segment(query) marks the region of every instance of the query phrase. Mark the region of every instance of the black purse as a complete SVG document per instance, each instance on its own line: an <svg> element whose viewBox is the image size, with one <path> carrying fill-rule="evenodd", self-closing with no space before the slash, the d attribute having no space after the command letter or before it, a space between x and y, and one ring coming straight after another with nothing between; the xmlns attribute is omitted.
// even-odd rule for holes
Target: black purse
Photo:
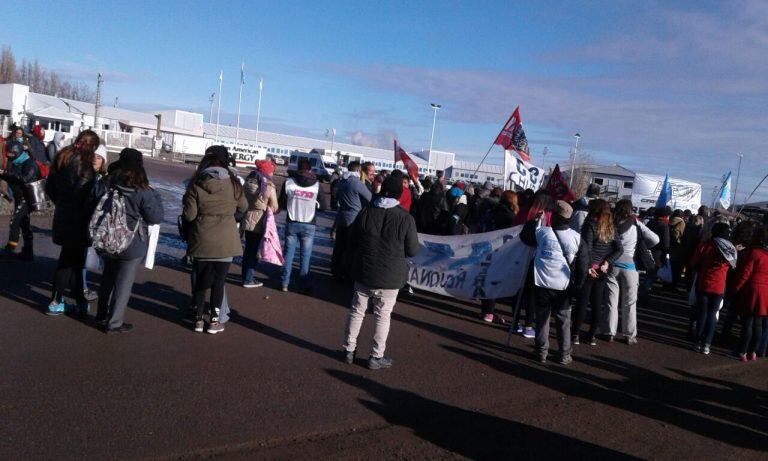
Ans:
<svg viewBox="0 0 768 461"><path fill-rule="evenodd" d="M634 258L636 269L640 272L646 272L650 269L655 268L655 260L652 251L648 248L646 243L642 236L641 227L636 222L635 226L637 231L637 240Z"/></svg>

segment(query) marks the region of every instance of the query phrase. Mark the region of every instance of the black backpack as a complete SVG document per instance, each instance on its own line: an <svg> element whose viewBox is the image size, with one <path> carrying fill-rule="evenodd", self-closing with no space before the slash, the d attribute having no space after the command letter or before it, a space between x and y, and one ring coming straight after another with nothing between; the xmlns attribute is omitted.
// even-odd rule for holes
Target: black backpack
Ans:
<svg viewBox="0 0 768 461"><path fill-rule="evenodd" d="M637 240L634 258L636 269L640 272L646 272L650 269L655 267L655 260L651 251L643 238L639 223L635 223L637 234Z"/></svg>

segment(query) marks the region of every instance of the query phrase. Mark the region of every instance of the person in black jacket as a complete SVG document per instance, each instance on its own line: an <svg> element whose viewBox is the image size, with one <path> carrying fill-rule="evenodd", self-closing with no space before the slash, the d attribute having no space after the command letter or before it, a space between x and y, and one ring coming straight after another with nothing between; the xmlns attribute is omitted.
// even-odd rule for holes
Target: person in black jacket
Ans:
<svg viewBox="0 0 768 461"><path fill-rule="evenodd" d="M137 270L147 252L148 244L148 225L161 223L163 219L163 207L161 198L158 192L150 188L145 170L139 162L128 162L123 159L120 168L115 173L115 177L108 178L110 192L116 189L124 196L126 208L126 226L130 229L137 229L129 246L122 252L116 255L104 255L104 268L98 298L97 323L107 333L131 331L133 325L123 322L125 312L131 293Z"/></svg>
<svg viewBox="0 0 768 461"><path fill-rule="evenodd" d="M65 147L57 154L46 182L46 192L56 206L53 217L52 234L53 242L62 247L57 268L54 277L51 301L46 312L49 316L64 314L66 306L63 301L64 290L68 288L76 302L75 313L84 314L88 312L88 303L84 296L83 271L85 264L86 250L90 243L88 227L91 215L97 203L93 194L93 189L96 182L96 173L93 167L95 152L100 143L98 135L91 130L85 130L79 134L72 146Z"/></svg>
<svg viewBox="0 0 768 461"><path fill-rule="evenodd" d="M590 329L587 337L588 343L593 346L597 344L595 336L603 308L605 288L608 280L608 274L613 262L623 254L623 248L616 236L612 215L608 203L602 199L593 199L589 205L589 212L582 227L581 238L585 253L585 257L581 261L580 272L586 275L578 293L576 308L576 318L572 326L572 344L579 344L581 325L585 321L587 306L591 305Z"/></svg>
<svg viewBox="0 0 768 461"><path fill-rule="evenodd" d="M0 178L8 183L14 199L14 209L9 228L9 238L5 250L5 257L14 257L21 233L24 243L20 256L22 260L29 261L33 260L33 235L30 222L29 207L25 197L25 185L40 179L40 171L35 161L29 153L29 145L26 141L22 143L14 142L8 151L8 160L6 170L0 170Z"/></svg>
<svg viewBox="0 0 768 461"><path fill-rule="evenodd" d="M669 206L656 208L654 211L654 218L648 223L647 227L659 237L659 243L651 249L655 263L655 267L648 269L645 278L640 288L639 299L644 302L647 300L649 291L657 278L658 269L667 263L667 256L670 250L671 240L669 221L672 211Z"/></svg>
<svg viewBox="0 0 768 461"><path fill-rule="evenodd" d="M345 352L345 361L350 364L354 362L357 340L368 306L372 304L375 320L375 326L372 347L367 366L371 369L390 368L393 360L384 356L390 324L390 318L399 290L405 285L408 275L408 266L405 258L417 256L419 245L415 221L399 204L398 200L402 193L402 180L396 175L387 178L382 185L381 196L375 199L370 208L365 208L358 214L350 232L350 247L353 251L347 252L351 266L350 273L354 275L355 283L352 304L346 324L344 348Z"/></svg>

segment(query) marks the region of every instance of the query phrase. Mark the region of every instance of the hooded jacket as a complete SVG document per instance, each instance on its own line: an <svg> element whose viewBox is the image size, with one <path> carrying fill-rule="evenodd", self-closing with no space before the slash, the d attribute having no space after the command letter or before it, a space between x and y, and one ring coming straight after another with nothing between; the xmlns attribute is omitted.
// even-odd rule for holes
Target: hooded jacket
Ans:
<svg viewBox="0 0 768 461"><path fill-rule="evenodd" d="M255 175L251 175L245 180L244 189L245 194L248 204L248 208L241 223L242 230L249 232L258 232L260 233L264 231L265 220L263 218L268 207L272 209L273 213L276 213L278 209L278 203L275 185L272 181L266 180L267 193L262 197L260 189L260 179Z"/></svg>
<svg viewBox="0 0 768 461"><path fill-rule="evenodd" d="M53 162L57 153L62 147L64 138L64 134L60 132L56 132L54 135L53 140L49 142L46 148L46 156L49 162Z"/></svg>
<svg viewBox="0 0 768 461"><path fill-rule="evenodd" d="M220 167L213 167L203 171L197 181L188 188L183 198L183 215L185 220L192 223L188 243L188 254L194 258L207 259L227 258L242 255L242 246L235 216L236 212L243 213L247 210L248 205L244 192L237 198L228 170Z"/></svg>
<svg viewBox="0 0 768 461"><path fill-rule="evenodd" d="M371 207L365 208L359 213L350 231L349 249L346 253L351 276L358 282L375 289L398 289L403 287L407 281L408 269L406 258L416 256L419 250L418 236L414 218L399 206L399 202L391 199L378 198Z"/></svg>
<svg viewBox="0 0 768 461"><path fill-rule="evenodd" d="M8 157L6 170L0 175L0 179L4 180L8 183L10 188L17 203L25 199L25 194L24 185L36 181L40 178L40 171L36 162L30 155L25 153L21 156L27 156L24 160L19 161ZM17 159L21 159L20 155Z"/></svg>
<svg viewBox="0 0 768 461"><path fill-rule="evenodd" d="M52 230L52 236L55 244L63 246L78 246L87 247L90 243L88 228L91 215L100 197L94 195L93 190L96 180L96 175L91 165L81 165L80 156L77 152L73 152L70 158L65 161L60 169L52 168L46 180L46 193L55 205Z"/></svg>
<svg viewBox="0 0 768 461"><path fill-rule="evenodd" d="M348 227L352 225L361 209L369 204L372 198L371 192L359 178L356 174L348 174L340 183L338 187L337 198L339 206L336 223L341 226Z"/></svg>

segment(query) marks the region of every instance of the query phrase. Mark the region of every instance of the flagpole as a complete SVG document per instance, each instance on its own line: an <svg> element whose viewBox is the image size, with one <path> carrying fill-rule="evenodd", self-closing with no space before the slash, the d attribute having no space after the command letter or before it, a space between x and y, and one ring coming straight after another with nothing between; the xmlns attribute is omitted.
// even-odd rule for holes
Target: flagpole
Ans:
<svg viewBox="0 0 768 461"><path fill-rule="evenodd" d="M754 194L763 183L768 177L767 173L753 190L739 209L738 215L739 213L740 215L742 211L746 204L747 204Z"/></svg>
<svg viewBox="0 0 768 461"><path fill-rule="evenodd" d="M496 145L496 141L494 140L488 150L484 156L476 169L472 175L472 178L469 179L472 180L477 173L487 157L490 153L493 148L494 145Z"/></svg>
<svg viewBox="0 0 768 461"><path fill-rule="evenodd" d="M739 153L737 155L739 159L737 173L733 196L732 211L733 212L735 212L736 206L737 195L739 183L741 166L743 155L744 154Z"/></svg>
<svg viewBox="0 0 768 461"><path fill-rule="evenodd" d="M236 131L235 148L237 147L239 140L240 117L241 113L241 109L242 95L244 80L244 62L241 61L241 76L239 93L238 110L237 114Z"/></svg>
<svg viewBox="0 0 768 461"><path fill-rule="evenodd" d="M507 185L508 183L508 179L509 175L507 158L508 154L506 149L505 148L504 153L503 178L503 186L504 190L509 190Z"/></svg>
<svg viewBox="0 0 768 461"><path fill-rule="evenodd" d="M223 79L223 70L221 70L219 80L220 80L218 100L217 118L216 123L216 132L215 141L218 142L219 140L220 113L221 107L221 98Z"/></svg>
<svg viewBox="0 0 768 461"><path fill-rule="evenodd" d="M257 111L256 134L255 139L257 150L258 148L259 127L260 119L260 111L262 98L263 82L263 78L260 78L259 83L259 94L257 110Z"/></svg>

